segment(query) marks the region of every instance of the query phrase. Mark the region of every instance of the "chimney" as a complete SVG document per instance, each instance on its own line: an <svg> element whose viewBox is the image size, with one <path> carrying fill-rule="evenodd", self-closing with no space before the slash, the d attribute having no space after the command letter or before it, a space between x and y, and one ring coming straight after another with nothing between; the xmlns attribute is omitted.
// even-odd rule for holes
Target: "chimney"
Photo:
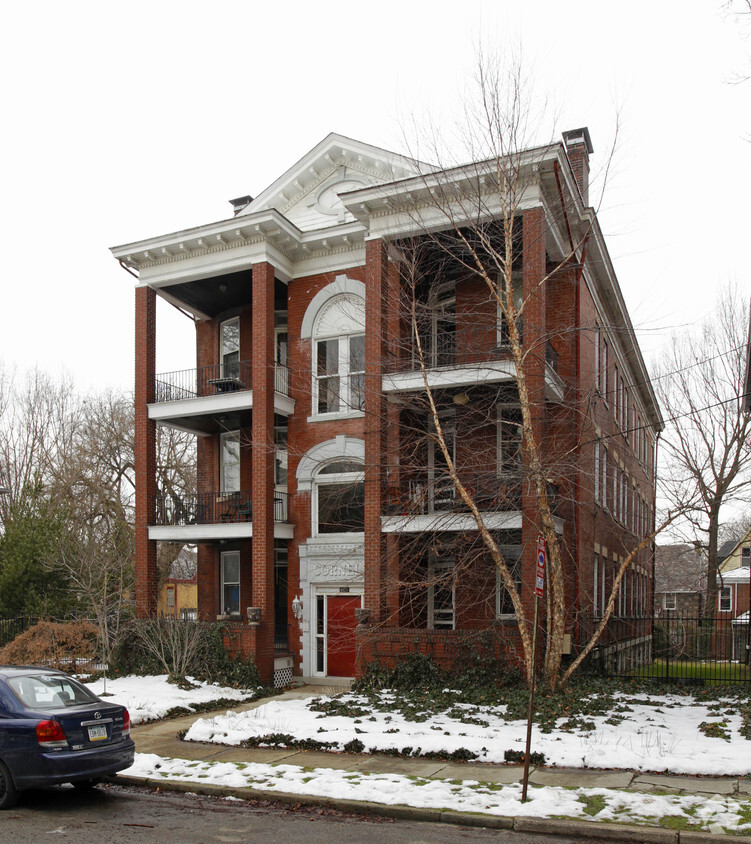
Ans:
<svg viewBox="0 0 751 844"><path fill-rule="evenodd" d="M567 154L585 206L589 206L589 155L594 153L588 128L584 127L578 129L562 132Z"/></svg>

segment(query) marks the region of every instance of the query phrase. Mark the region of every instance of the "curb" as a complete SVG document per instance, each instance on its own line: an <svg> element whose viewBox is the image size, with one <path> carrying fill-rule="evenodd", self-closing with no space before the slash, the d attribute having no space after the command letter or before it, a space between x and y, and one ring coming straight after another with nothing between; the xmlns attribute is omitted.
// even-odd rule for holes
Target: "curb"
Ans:
<svg viewBox="0 0 751 844"><path fill-rule="evenodd" d="M232 797L243 800L264 800L289 805L301 805L332 808L342 811L429 823L446 823L468 827L509 830L541 834L644 844L729 844L751 844L751 837L712 833L668 830L655 827L605 823L588 821L526 817L506 817L395 805L261 790L247 787L235 788L217 785L117 775L106 779L112 784L151 788L182 793L191 793L216 797Z"/></svg>

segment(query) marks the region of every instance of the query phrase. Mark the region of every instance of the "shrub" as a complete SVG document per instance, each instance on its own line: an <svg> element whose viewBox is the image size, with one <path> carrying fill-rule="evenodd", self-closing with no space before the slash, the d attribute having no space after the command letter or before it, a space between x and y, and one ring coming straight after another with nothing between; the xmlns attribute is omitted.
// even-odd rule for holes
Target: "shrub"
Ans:
<svg viewBox="0 0 751 844"><path fill-rule="evenodd" d="M20 665L42 665L75 672L80 662L86 663L99 658L99 631L96 626L86 621L64 622L39 621L0 650L0 663Z"/></svg>
<svg viewBox="0 0 751 844"><path fill-rule="evenodd" d="M230 656L223 644L223 625L219 623L202 623L161 619L145 619L133 622L123 630L114 648L110 671L115 675L139 674L146 675L167 673L176 681L182 681L186 675L199 680L237 688L256 688L262 685L256 667L252 661Z"/></svg>

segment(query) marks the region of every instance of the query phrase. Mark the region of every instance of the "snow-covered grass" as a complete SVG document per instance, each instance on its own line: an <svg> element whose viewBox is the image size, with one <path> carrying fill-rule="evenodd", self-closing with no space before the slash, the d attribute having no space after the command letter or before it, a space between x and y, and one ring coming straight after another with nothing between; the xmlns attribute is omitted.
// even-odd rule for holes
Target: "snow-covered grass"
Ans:
<svg viewBox="0 0 751 844"><path fill-rule="evenodd" d="M251 700L258 696L259 689L241 690L193 680L194 688L186 690L167 682L167 674L156 676L131 676L113 679L101 678L87 684L95 694L106 699L112 699L128 708L133 724L162 719L177 707L183 707L191 713L209 702L233 700L239 702Z"/></svg>
<svg viewBox="0 0 751 844"><path fill-rule="evenodd" d="M675 795L600 788L529 787L528 801L522 805L520 784L502 785L469 779L445 779L275 764L193 761L137 753L134 765L124 773L153 780L173 780L265 791L509 816L555 817L656 825L673 828L735 833L751 831L751 800L721 795ZM743 775L751 773L751 743L743 736L740 709L748 702L731 697L706 700L678 694L629 694L611 693L612 709L593 714L593 701L582 695L582 712L542 724L533 733L533 750L545 753L548 765L633 769L692 774ZM505 749L524 750L524 724L503 704L484 707L459 703L429 714L423 709L404 706L404 699L388 691L367 696L350 693L306 699L273 700L246 711L227 711L223 715L195 720L187 738L234 744L275 734L332 743L339 747L357 738L366 750L385 749L443 753L463 748L476 752L482 761L503 762ZM201 683L191 690L182 690L162 677L124 677L106 681L106 694L129 707L134 722L158 719L177 706L193 709L213 700L249 698L255 693ZM104 693L104 680L89 684L96 694Z"/></svg>
<svg viewBox="0 0 751 844"><path fill-rule="evenodd" d="M743 832L751 829L751 804L732 797L697 795L682 796L632 792L601 788L530 787L527 802L521 803L521 784L499 785L469 780L443 780L393 774L372 774L321 768L310 769L292 765L247 764L224 762L201 762L164 758L147 754L137 754L135 765L126 772L138 777L220 785L230 788L253 788L258 790L378 803L506 816L559 817L613 822L651 824L698 830Z"/></svg>
<svg viewBox="0 0 751 844"><path fill-rule="evenodd" d="M399 708L390 692L382 692L377 699L352 693L310 700L274 700L246 712L233 712L197 720L186 733L187 740L239 745L245 742L265 744L279 743L279 736L291 736L296 742L332 742L330 749L341 750L353 740L362 744L362 752L385 751L407 756L443 754L501 764L507 759L507 751L524 751L526 722L507 718L505 705L481 707L458 704L426 717L424 711L413 717ZM616 711L595 715L559 718L551 732L543 732L537 724L533 730L532 751L544 754L547 765L586 768L612 768L700 775L751 775L751 744L741 732L742 721L736 700L698 701L688 695L632 695L621 693L614 696Z"/></svg>

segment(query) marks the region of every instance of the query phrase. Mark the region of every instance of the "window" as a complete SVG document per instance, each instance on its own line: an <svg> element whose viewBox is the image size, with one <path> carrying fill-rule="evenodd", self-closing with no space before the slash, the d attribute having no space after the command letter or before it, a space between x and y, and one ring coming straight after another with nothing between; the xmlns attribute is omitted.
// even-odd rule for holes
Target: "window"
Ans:
<svg viewBox="0 0 751 844"><path fill-rule="evenodd" d="M342 295L331 300L322 310L316 322L314 334L314 359L313 406L315 416L364 410L365 337L364 332L364 303L358 296Z"/></svg>
<svg viewBox="0 0 751 844"><path fill-rule="evenodd" d="M600 386L601 394L606 401L608 400L608 345L607 341L603 339L602 348L600 376Z"/></svg>
<svg viewBox="0 0 751 844"><path fill-rule="evenodd" d="M741 552L741 568L751 568L751 547L742 547Z"/></svg>
<svg viewBox="0 0 751 844"><path fill-rule="evenodd" d="M599 438L595 440L594 449L594 499L597 504L601 503L600 470L600 442Z"/></svg>
<svg viewBox="0 0 751 844"><path fill-rule="evenodd" d="M180 616L182 621L189 622L196 622L198 619L197 609L193 608L183 608L180 612Z"/></svg>
<svg viewBox="0 0 751 844"><path fill-rule="evenodd" d="M338 460L325 465L317 471L315 478L313 512L313 535L321 535L351 533L360 533L364 531L364 476L362 464L347 460Z"/></svg>
<svg viewBox="0 0 751 844"><path fill-rule="evenodd" d="M221 552L221 593L222 605L221 610L223 615L240 616L240 551Z"/></svg>
<svg viewBox="0 0 751 844"><path fill-rule="evenodd" d="M224 493L229 492L236 492L240 490L240 432L230 432L221 435L220 491Z"/></svg>
<svg viewBox="0 0 751 844"><path fill-rule="evenodd" d="M275 487L283 491L287 491L288 475L288 428L286 420L282 417L277 417L281 422L274 427L275 449Z"/></svg>
<svg viewBox="0 0 751 844"><path fill-rule="evenodd" d="M665 593L663 596L663 610L676 610L676 597L675 593Z"/></svg>
<svg viewBox="0 0 751 844"><path fill-rule="evenodd" d="M175 586L168 586L166 593L166 603L167 607L171 608L175 608Z"/></svg>
<svg viewBox="0 0 751 844"><path fill-rule="evenodd" d="M455 485L449 473L448 464L438 441L435 427L432 418L429 424L430 435L428 450L428 494L429 512L435 512L453 509L456 495ZM440 421L441 429L447 450L452 461L455 466L455 447L456 443L455 420L453 414L442 414Z"/></svg>
<svg viewBox="0 0 751 844"><path fill-rule="evenodd" d="M523 457L522 449L523 437L523 430L521 408L517 405L498 405L498 462L499 474L519 474Z"/></svg>
<svg viewBox="0 0 751 844"><path fill-rule="evenodd" d="M428 574L429 579L428 594L428 629L455 629L455 562L452 558L439 559L431 555Z"/></svg>
<svg viewBox="0 0 751 844"><path fill-rule="evenodd" d="M239 364L240 354L240 341L239 318L236 317L221 323L220 327L221 339L221 377L229 379L238 379L240 372Z"/></svg>
<svg viewBox="0 0 751 844"><path fill-rule="evenodd" d="M521 566L522 545L500 545L499 549L504 558L512 576L518 593L521 589ZM515 617L515 609L509 592L505 586L499 571L496 571L496 617L501 618L510 618Z"/></svg>
<svg viewBox="0 0 751 844"><path fill-rule="evenodd" d="M456 358L456 318L455 291L453 283L439 286L435 293L431 292L431 327L428 348L428 364L432 366L445 366L454 365Z"/></svg>
<svg viewBox="0 0 751 844"><path fill-rule="evenodd" d="M614 367L613 380L613 408L614 418L618 424L620 421L620 394L619 373L618 366Z"/></svg>
<svg viewBox="0 0 751 844"><path fill-rule="evenodd" d="M718 608L720 612L728 612L732 611L732 594L730 586L724 586L720 588L718 596Z"/></svg>

